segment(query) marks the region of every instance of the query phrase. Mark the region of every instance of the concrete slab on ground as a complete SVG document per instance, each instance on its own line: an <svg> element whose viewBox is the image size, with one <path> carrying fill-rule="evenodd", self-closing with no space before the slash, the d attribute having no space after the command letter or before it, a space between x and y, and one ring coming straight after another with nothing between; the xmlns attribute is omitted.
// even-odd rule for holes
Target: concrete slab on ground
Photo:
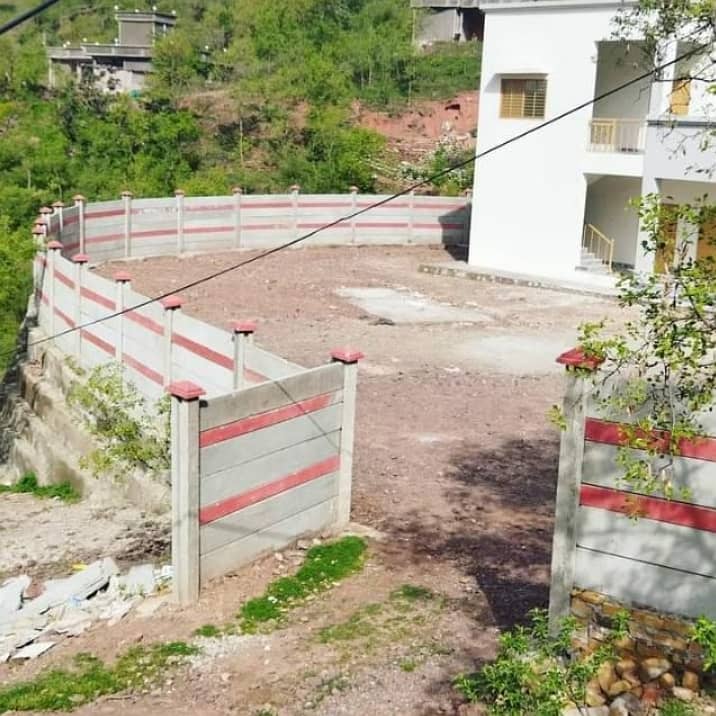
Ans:
<svg viewBox="0 0 716 716"><path fill-rule="evenodd" d="M336 293L368 313L397 324L430 323L481 323L492 322L492 317L481 311L470 308L461 308L437 302L417 292L400 291L389 288L339 288Z"/></svg>
<svg viewBox="0 0 716 716"><path fill-rule="evenodd" d="M556 364L556 358L566 350L574 346L576 342L576 334L533 335L521 332L473 337L455 346L456 353L464 360L473 360L482 367L501 373L520 375L556 373L563 372L563 367Z"/></svg>

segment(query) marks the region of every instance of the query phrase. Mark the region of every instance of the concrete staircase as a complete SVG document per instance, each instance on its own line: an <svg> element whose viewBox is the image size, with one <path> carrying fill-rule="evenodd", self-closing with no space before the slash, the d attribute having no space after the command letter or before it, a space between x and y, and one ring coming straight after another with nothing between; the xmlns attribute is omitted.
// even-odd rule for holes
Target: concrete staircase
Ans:
<svg viewBox="0 0 716 716"><path fill-rule="evenodd" d="M581 248L580 266L575 267L579 270L594 274L607 275L611 273L606 263L605 263L587 249L583 247Z"/></svg>

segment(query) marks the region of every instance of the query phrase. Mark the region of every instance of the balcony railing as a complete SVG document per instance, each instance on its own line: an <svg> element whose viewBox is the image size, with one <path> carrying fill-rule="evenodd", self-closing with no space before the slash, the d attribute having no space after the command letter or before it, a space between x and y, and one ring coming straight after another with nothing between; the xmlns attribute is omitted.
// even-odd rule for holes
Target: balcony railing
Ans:
<svg viewBox="0 0 716 716"><path fill-rule="evenodd" d="M589 151L601 152L639 153L644 151L646 132L646 123L639 119L625 119L595 118L590 121L590 136Z"/></svg>

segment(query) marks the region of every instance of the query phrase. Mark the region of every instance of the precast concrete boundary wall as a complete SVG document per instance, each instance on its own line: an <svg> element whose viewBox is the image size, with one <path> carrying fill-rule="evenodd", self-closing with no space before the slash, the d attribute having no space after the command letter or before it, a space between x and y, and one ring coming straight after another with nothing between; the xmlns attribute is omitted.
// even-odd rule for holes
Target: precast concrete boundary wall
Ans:
<svg viewBox="0 0 716 716"><path fill-rule="evenodd" d="M675 494L680 495L680 488L688 488L689 496L672 499L640 493L620 479L625 469L617 463L618 450L626 445L622 423L604 420L591 396L591 380L583 374L585 369L599 370L578 349L564 354L559 359L568 369L564 409L566 426L561 439L552 562L550 613L553 625L570 612L574 596L583 589L631 607L644 607L674 615L692 618L704 615L716 619L716 418L710 413L698 416L704 435L682 442L671 468ZM654 440L664 440L664 435L655 435Z"/></svg>
<svg viewBox="0 0 716 716"><path fill-rule="evenodd" d="M185 604L197 600L202 585L268 551L282 548L304 534L341 527L349 522L358 352L336 349L329 364L309 371L254 344L255 324L250 321L232 321L225 330L183 314L179 295L156 301L133 290L129 272L117 271L111 280L89 271L89 264L124 257L246 247L245 237L256 231L256 245L274 246L314 224L331 218L321 211L343 211L346 200L353 207L359 200L355 194L334 204L322 197L308 199L298 212L298 192L286 198L260 197L243 214L242 196L188 199L180 193L172 199L135 200L126 192L120 201L88 205L78 196L73 207L56 206L42 210L34 231L39 244L33 267L37 323L50 342L87 371L114 361L122 366L126 377L151 404L169 392L171 399L173 558L176 597ZM376 231L405 229L396 214L385 214ZM350 225L343 240L354 243L356 225ZM389 242L390 234L373 233L378 242ZM412 222L413 237L425 229Z"/></svg>
<svg viewBox="0 0 716 716"><path fill-rule="evenodd" d="M136 199L127 191L120 200L89 203L83 197L77 196L73 207L64 207L60 202L43 210L36 226L48 239L61 242L63 255L69 258L78 253L86 255L93 264L115 259L191 252L272 248L327 225L326 229L305 241L301 245L352 245L431 244L456 245L468 243L471 206L469 198L422 196L411 193L388 202L352 219L341 221L343 217L391 197L387 195L363 195L356 192L344 195L304 195L296 187L287 195L245 195L237 190L231 196L187 197L180 190L172 198Z"/></svg>
<svg viewBox="0 0 716 716"><path fill-rule="evenodd" d="M203 389L191 382L174 382L169 388L172 395L172 430L173 488L173 513L174 577L178 599L186 604L196 599L204 582L234 570L267 551L280 549L303 534L342 527L349 521L357 365L360 353L334 350L330 364L205 400Z"/></svg>

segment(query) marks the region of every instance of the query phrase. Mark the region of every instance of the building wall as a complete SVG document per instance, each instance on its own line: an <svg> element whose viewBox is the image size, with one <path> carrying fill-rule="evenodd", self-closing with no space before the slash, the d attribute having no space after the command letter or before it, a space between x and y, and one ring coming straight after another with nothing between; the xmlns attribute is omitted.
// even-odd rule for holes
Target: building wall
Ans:
<svg viewBox="0 0 716 716"><path fill-rule="evenodd" d="M605 176L590 184L587 190L584 224L591 223L608 237L615 240L614 262L633 266L637 249L637 238L639 225L637 210L629 206L631 200L641 195L641 180L637 178L613 176Z"/></svg>
<svg viewBox="0 0 716 716"><path fill-rule="evenodd" d="M535 134L517 141L477 161L469 260L471 264L494 269L556 275L572 272L579 263L586 185L582 172L592 110L588 107ZM541 120L499 119L501 73L525 74L531 72L547 74L546 118L552 117L590 98L594 90L596 74L596 42L609 37L612 30L610 21L616 10L615 6L557 8L547 7L516 11L494 10L487 11L483 51L480 116L477 137L479 153L539 124Z"/></svg>

